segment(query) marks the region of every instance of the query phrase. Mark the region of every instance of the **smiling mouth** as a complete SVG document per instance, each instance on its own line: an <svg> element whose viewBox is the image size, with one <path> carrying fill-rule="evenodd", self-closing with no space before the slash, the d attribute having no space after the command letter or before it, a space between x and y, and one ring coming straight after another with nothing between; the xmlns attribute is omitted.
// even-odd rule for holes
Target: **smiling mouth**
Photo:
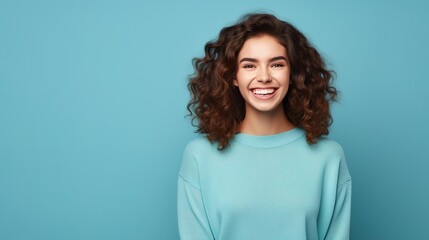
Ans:
<svg viewBox="0 0 429 240"><path fill-rule="evenodd" d="M264 96L270 95L274 93L277 89L273 88L256 88L251 90L255 95Z"/></svg>

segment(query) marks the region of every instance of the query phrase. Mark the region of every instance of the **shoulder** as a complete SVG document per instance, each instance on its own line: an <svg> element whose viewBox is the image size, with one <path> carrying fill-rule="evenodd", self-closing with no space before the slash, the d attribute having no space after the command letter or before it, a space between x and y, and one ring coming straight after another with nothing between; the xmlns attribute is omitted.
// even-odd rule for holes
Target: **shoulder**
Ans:
<svg viewBox="0 0 429 240"><path fill-rule="evenodd" d="M310 146L310 147L315 154L325 161L325 168L329 169L338 174L338 180L340 183L345 182L351 179L346 160L344 152L342 146L337 142L331 139L325 138L320 138L317 143Z"/></svg>
<svg viewBox="0 0 429 240"><path fill-rule="evenodd" d="M325 154L334 157L344 158L344 152L342 147L339 143L334 140L327 138L320 138L316 144L311 145L312 149L320 154Z"/></svg>
<svg viewBox="0 0 429 240"><path fill-rule="evenodd" d="M211 143L206 137L202 136L198 136L198 137L188 142L184 150L183 154L180 168L179 172L179 176L183 178L187 182L199 189L200 189L200 179L199 181L200 164L198 160L200 156L204 156L204 157L212 155L217 151L217 143Z"/></svg>
<svg viewBox="0 0 429 240"><path fill-rule="evenodd" d="M213 151L218 149L217 148L217 143L212 143L206 138L208 137L202 136L201 135L196 138L188 142L184 150L184 155L190 155L194 157L198 155L204 154L208 154Z"/></svg>

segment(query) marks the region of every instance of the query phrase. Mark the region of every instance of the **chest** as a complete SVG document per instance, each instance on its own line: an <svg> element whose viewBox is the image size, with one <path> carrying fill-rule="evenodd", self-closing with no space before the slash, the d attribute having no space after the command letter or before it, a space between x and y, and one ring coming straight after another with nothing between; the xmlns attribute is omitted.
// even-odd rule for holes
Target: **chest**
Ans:
<svg viewBox="0 0 429 240"><path fill-rule="evenodd" d="M295 216L300 216L317 215L319 209L322 187L323 168L313 162L308 160L282 154L268 154L260 153L252 156L230 159L224 159L221 161L214 161L209 171L203 174L204 193L208 209L212 214L221 218L238 218L265 217L292 218Z"/></svg>

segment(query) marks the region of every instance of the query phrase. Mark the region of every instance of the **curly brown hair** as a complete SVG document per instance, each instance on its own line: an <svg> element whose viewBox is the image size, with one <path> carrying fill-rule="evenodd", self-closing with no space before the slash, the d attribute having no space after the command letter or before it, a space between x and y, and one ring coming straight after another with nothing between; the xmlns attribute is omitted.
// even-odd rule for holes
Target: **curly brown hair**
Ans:
<svg viewBox="0 0 429 240"><path fill-rule="evenodd" d="M233 84L237 71L237 61L238 55L245 41L250 38L264 34L272 36L278 40L280 44L286 48L291 69L290 76L291 84L287 94L283 100L283 105L287 119L294 125L305 130L307 143L312 144L316 143L318 138L329 133L328 127L333 123L329 108L330 101L336 101L337 91L331 84L334 72L326 68L325 61L304 35L291 24L281 20L270 14L262 13L252 13L244 16L235 24L221 30L217 39L205 44L205 56L201 58L193 58L193 64L195 73L189 77L188 88L191 94L191 98L187 106L189 112L188 116L192 116L192 124L197 128L196 132L206 134L210 142L218 141L218 149L222 150L228 146L230 141L239 130L240 124L245 116L245 102L239 91ZM193 123L197 118L198 124Z"/></svg>

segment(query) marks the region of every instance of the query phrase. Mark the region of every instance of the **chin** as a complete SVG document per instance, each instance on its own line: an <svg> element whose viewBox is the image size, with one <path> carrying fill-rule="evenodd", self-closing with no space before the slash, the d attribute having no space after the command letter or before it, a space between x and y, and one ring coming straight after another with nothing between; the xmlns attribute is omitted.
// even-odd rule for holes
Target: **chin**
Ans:
<svg viewBox="0 0 429 240"><path fill-rule="evenodd" d="M276 112L283 109L280 109L282 105L281 102L279 103L274 105L262 106L259 104L254 104L250 106L250 107L258 112L265 113L274 112Z"/></svg>

